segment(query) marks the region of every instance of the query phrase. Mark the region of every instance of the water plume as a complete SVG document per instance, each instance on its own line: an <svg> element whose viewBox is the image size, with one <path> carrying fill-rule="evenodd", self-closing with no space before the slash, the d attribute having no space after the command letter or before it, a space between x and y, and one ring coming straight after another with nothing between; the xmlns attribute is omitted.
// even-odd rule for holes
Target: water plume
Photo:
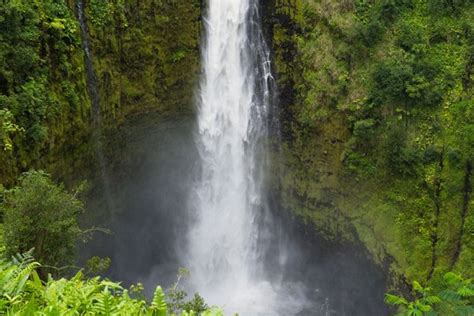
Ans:
<svg viewBox="0 0 474 316"><path fill-rule="evenodd" d="M205 21L206 33L202 50L203 74L201 79L198 114L198 130L196 141L200 156L200 171L190 197L190 209L193 216L188 238L186 265L191 269L191 288L199 292L209 303L223 306L227 312L238 312L242 315L264 315L285 314L279 301L294 310L295 306L291 306L291 298L287 290L282 297L281 276L266 273L264 265L272 221L264 186L265 174L267 167L267 145L269 133L274 121L272 96L274 84L270 64L270 55L262 34L257 0L210 0Z"/></svg>

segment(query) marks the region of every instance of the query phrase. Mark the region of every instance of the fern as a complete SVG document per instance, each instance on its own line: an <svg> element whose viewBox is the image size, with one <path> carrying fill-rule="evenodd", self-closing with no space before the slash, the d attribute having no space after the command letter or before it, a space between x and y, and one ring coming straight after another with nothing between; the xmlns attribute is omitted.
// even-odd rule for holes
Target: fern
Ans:
<svg viewBox="0 0 474 316"><path fill-rule="evenodd" d="M460 297L465 298L470 298L474 296L474 289L473 289L470 287L465 285L463 286L457 290L457 295L458 293Z"/></svg>
<svg viewBox="0 0 474 316"><path fill-rule="evenodd" d="M49 276L46 282L41 281L35 269L40 266L32 257L30 253L18 255L8 261L0 261L0 315L115 315L119 316L138 315L169 316L173 314L168 310L164 292L161 287L157 287L149 305L144 299L130 297L129 292L118 283L107 280L103 280L99 277L91 278L85 278L83 273L79 272L69 280L64 278L56 280ZM180 316L223 316L222 312L217 309L212 309L199 314L192 311L183 311Z"/></svg>
<svg viewBox="0 0 474 316"><path fill-rule="evenodd" d="M167 305L165 299L165 295L163 289L159 286L158 285L154 293L152 302L151 307L154 316L166 316L167 312Z"/></svg>
<svg viewBox="0 0 474 316"><path fill-rule="evenodd" d="M474 308L472 305L472 299L474 296L474 287L471 279L464 279L459 275L449 271L444 277L444 282L443 289L437 293L433 294L433 290L429 287L424 287L418 282L413 282L413 290L415 298L412 302L404 298L391 294L385 294L385 301L387 304L399 307L400 315L407 316L425 316L448 315L470 316L474 314Z"/></svg>
<svg viewBox="0 0 474 316"><path fill-rule="evenodd" d="M36 268L39 267L39 263L35 262L32 257L30 251L28 253L14 257L11 262L2 264L0 274L0 294L5 295L13 296L19 294L23 290L26 283Z"/></svg>
<svg viewBox="0 0 474 316"><path fill-rule="evenodd" d="M408 304L407 300L402 297L390 294L386 294L385 297L385 302L390 305L399 306L401 305L404 306Z"/></svg>

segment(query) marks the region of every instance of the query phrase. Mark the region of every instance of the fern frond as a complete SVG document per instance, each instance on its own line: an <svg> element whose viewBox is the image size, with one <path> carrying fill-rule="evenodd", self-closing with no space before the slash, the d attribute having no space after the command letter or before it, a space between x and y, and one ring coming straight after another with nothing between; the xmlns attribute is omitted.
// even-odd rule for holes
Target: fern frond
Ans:
<svg viewBox="0 0 474 316"><path fill-rule="evenodd" d="M18 273L16 277L16 286L14 292L16 294L20 293L23 289L24 286L26 282L30 277L35 269L40 266L40 264L36 262L31 262L18 271Z"/></svg>
<svg viewBox="0 0 474 316"><path fill-rule="evenodd" d="M153 297L151 308L154 313L153 314L157 316L166 316L167 312L167 304L165 300L165 295L163 289L159 286L158 286L155 291Z"/></svg>
<svg viewBox="0 0 474 316"><path fill-rule="evenodd" d="M467 286L463 286L457 290L457 294L464 298L469 298L474 296L474 290L470 288Z"/></svg>
<svg viewBox="0 0 474 316"><path fill-rule="evenodd" d="M399 306L404 306L408 304L408 301L402 297L390 294L385 294L385 302L390 305Z"/></svg>
<svg viewBox="0 0 474 316"><path fill-rule="evenodd" d="M444 290L440 292L439 295L442 299L449 301L457 301L461 299L461 297L456 291L448 290Z"/></svg>
<svg viewBox="0 0 474 316"><path fill-rule="evenodd" d="M462 277L459 275L453 272L449 272L444 275L444 279L448 284L453 285L457 283L462 282Z"/></svg>
<svg viewBox="0 0 474 316"><path fill-rule="evenodd" d="M415 281L413 281L412 286L413 284L413 288L416 292L423 293L425 290L421 285L419 282Z"/></svg>
<svg viewBox="0 0 474 316"><path fill-rule="evenodd" d="M424 300L427 304L432 305L436 304L441 302L441 300L438 296L430 295L432 296L428 296L424 298Z"/></svg>

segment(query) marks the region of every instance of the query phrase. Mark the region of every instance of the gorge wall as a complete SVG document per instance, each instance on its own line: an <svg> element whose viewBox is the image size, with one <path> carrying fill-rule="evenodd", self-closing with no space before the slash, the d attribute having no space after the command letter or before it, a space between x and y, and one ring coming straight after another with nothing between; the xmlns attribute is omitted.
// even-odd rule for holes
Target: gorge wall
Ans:
<svg viewBox="0 0 474 316"><path fill-rule="evenodd" d="M53 174L56 179L71 183L82 178L93 178L98 172L92 141L93 115L90 98L87 91L86 70L80 30L78 22L76 1L51 1L9 3L1 6L2 48L0 55L2 62L0 74L2 141L0 176L4 185L11 185L18 174L31 168L42 168ZM127 157L118 157L123 138L120 133L122 124L131 118L149 113L160 113L161 117L183 117L191 114L199 60L200 18L200 1L109 1L84 1L85 14L88 26L93 67L97 78L100 104L97 112L101 117L106 158L116 162ZM5 147L9 142L13 144L12 148Z"/></svg>
<svg viewBox="0 0 474 316"><path fill-rule="evenodd" d="M474 218L472 210L472 177L474 105L473 94L474 26L470 17L474 12L474 6L467 1L390 1L274 0L267 6L267 21L272 38L283 120L283 149L281 189L284 206L303 217L328 239L363 242L376 262L387 267L395 275L426 282L451 269L471 276ZM394 285L401 279L393 277Z"/></svg>
<svg viewBox="0 0 474 316"><path fill-rule="evenodd" d="M269 0L262 2L267 39L272 43L273 57L279 92L283 155L279 159L282 177L274 181L285 208L302 217L327 239L338 242L362 242L372 258L398 276L422 281L437 278L441 272L452 269L471 277L474 220L472 196L474 144L473 64L474 60L474 7L468 0L404 1ZM92 142L92 108L87 90L86 73L75 1L8 2L0 7L0 51L0 161L0 177L2 185L11 186L18 174L31 168L46 169L58 180L71 184L83 178L94 179L99 173ZM109 161L109 172L116 178L126 178L140 162L136 144L151 125L150 120L185 120L192 117L194 96L199 69L199 54L201 1L159 0L90 0L85 2L94 70L97 75L105 159Z"/></svg>

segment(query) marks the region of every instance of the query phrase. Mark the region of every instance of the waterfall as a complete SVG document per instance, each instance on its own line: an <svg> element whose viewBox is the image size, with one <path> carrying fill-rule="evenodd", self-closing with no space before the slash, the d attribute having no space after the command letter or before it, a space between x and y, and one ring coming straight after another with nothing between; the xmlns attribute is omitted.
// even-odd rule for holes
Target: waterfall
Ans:
<svg viewBox="0 0 474 316"><path fill-rule="evenodd" d="M270 280L264 271L265 243L260 231L267 229L271 222L263 185L266 167L266 144L272 119L273 106L272 97L273 78L271 73L270 56L262 34L257 0L209 0L205 22L206 33L202 47L203 72L200 84L198 107L198 130L196 141L200 155L200 171L190 197L190 208L193 217L187 240L187 257L186 264L190 271L191 288L203 296L209 304L223 306L228 313L238 312L242 315L270 315L281 314L282 310L277 301L288 304L289 297L281 297L274 276Z"/></svg>
<svg viewBox="0 0 474 316"><path fill-rule="evenodd" d="M84 57L86 72L87 86L91 101L93 115L92 117L94 121L97 125L100 125L100 98L99 93L97 87L97 77L94 70L93 65L91 51L90 47L89 32L84 10L84 0L77 0L76 4L78 21L80 26L82 43L83 48L84 52Z"/></svg>
<svg viewBox="0 0 474 316"><path fill-rule="evenodd" d="M84 9L84 0L77 0L76 4L77 16L81 32L81 37L84 54L84 60L86 71L86 82L92 109L92 120L93 126L92 135L95 154L99 165L99 170L108 209L113 209L113 201L110 190L110 182L103 150L102 137L102 128L100 108L100 95L98 89L97 77L94 70L91 50L90 45L89 32Z"/></svg>

